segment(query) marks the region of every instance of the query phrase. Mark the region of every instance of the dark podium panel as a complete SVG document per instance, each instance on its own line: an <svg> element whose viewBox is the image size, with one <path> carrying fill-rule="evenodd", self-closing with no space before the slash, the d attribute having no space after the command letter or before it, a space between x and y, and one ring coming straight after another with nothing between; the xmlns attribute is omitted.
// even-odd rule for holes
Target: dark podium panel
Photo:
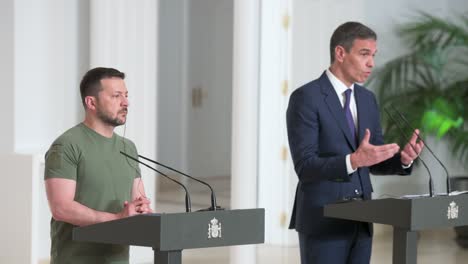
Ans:
<svg viewBox="0 0 468 264"><path fill-rule="evenodd" d="M155 254L155 263L181 264L181 250L186 249L227 246L264 243L264 209L244 209L242 210L224 210L182 213L158 214L144 214L88 226L73 228L73 239L79 241L131 245L152 247Z"/></svg>
<svg viewBox="0 0 468 264"><path fill-rule="evenodd" d="M427 229L460 226L468 225L468 194L462 194L464 195L452 196L422 197L407 199L396 199L392 198L362 201L352 201L326 205L324 208L324 216L343 219L392 225L394 229L393 236L393 263L416 263L417 257L417 231Z"/></svg>

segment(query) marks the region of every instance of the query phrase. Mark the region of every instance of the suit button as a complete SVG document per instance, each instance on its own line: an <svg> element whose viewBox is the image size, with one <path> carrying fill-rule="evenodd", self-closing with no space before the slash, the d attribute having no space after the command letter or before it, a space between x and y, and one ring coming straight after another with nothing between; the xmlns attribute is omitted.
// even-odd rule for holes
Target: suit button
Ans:
<svg viewBox="0 0 468 264"><path fill-rule="evenodd" d="M359 192L356 188L355 190L355 194L359 195Z"/></svg>

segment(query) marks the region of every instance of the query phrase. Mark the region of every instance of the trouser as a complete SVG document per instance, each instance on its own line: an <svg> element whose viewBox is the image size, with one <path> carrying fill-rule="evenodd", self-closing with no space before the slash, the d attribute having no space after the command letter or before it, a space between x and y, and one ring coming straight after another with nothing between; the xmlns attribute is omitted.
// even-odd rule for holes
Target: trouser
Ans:
<svg viewBox="0 0 468 264"><path fill-rule="evenodd" d="M316 237L312 235L302 233L298 233L299 237L301 261L302 264L369 264L370 260L372 245L372 238L369 233L369 227L367 223L357 222L352 226L353 230L347 235L340 237L327 238L326 236Z"/></svg>

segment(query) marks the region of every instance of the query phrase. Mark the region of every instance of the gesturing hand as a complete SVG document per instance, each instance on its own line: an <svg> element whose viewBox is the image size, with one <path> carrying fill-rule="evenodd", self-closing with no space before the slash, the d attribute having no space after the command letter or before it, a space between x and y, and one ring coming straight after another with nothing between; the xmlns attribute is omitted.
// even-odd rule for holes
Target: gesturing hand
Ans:
<svg viewBox="0 0 468 264"><path fill-rule="evenodd" d="M351 162L351 166L355 169L362 167L367 167L379 163L392 157L399 151L399 146L395 143L376 146L369 143L370 133L369 129L366 129L365 134L358 148L350 157Z"/></svg>
<svg viewBox="0 0 468 264"><path fill-rule="evenodd" d="M410 165L419 155L424 147L424 142L422 141L417 141L419 133L419 129L416 129L413 133L413 134L410 140L405 146L401 152L401 163L406 166Z"/></svg>

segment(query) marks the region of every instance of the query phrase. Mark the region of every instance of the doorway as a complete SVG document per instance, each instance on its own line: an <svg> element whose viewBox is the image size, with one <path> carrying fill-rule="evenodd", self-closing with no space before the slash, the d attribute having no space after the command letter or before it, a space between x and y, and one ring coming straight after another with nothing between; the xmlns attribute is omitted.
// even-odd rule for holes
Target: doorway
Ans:
<svg viewBox="0 0 468 264"><path fill-rule="evenodd" d="M231 149L232 69L233 37L233 0L183 0L179 1L159 0L158 44L158 92L157 157L159 161L212 184L218 197L218 203L226 207L229 206ZM183 203L184 199L183 191L176 185L160 177L158 181L157 201ZM204 186L184 178L178 178L189 187L194 208L209 205L209 190Z"/></svg>

